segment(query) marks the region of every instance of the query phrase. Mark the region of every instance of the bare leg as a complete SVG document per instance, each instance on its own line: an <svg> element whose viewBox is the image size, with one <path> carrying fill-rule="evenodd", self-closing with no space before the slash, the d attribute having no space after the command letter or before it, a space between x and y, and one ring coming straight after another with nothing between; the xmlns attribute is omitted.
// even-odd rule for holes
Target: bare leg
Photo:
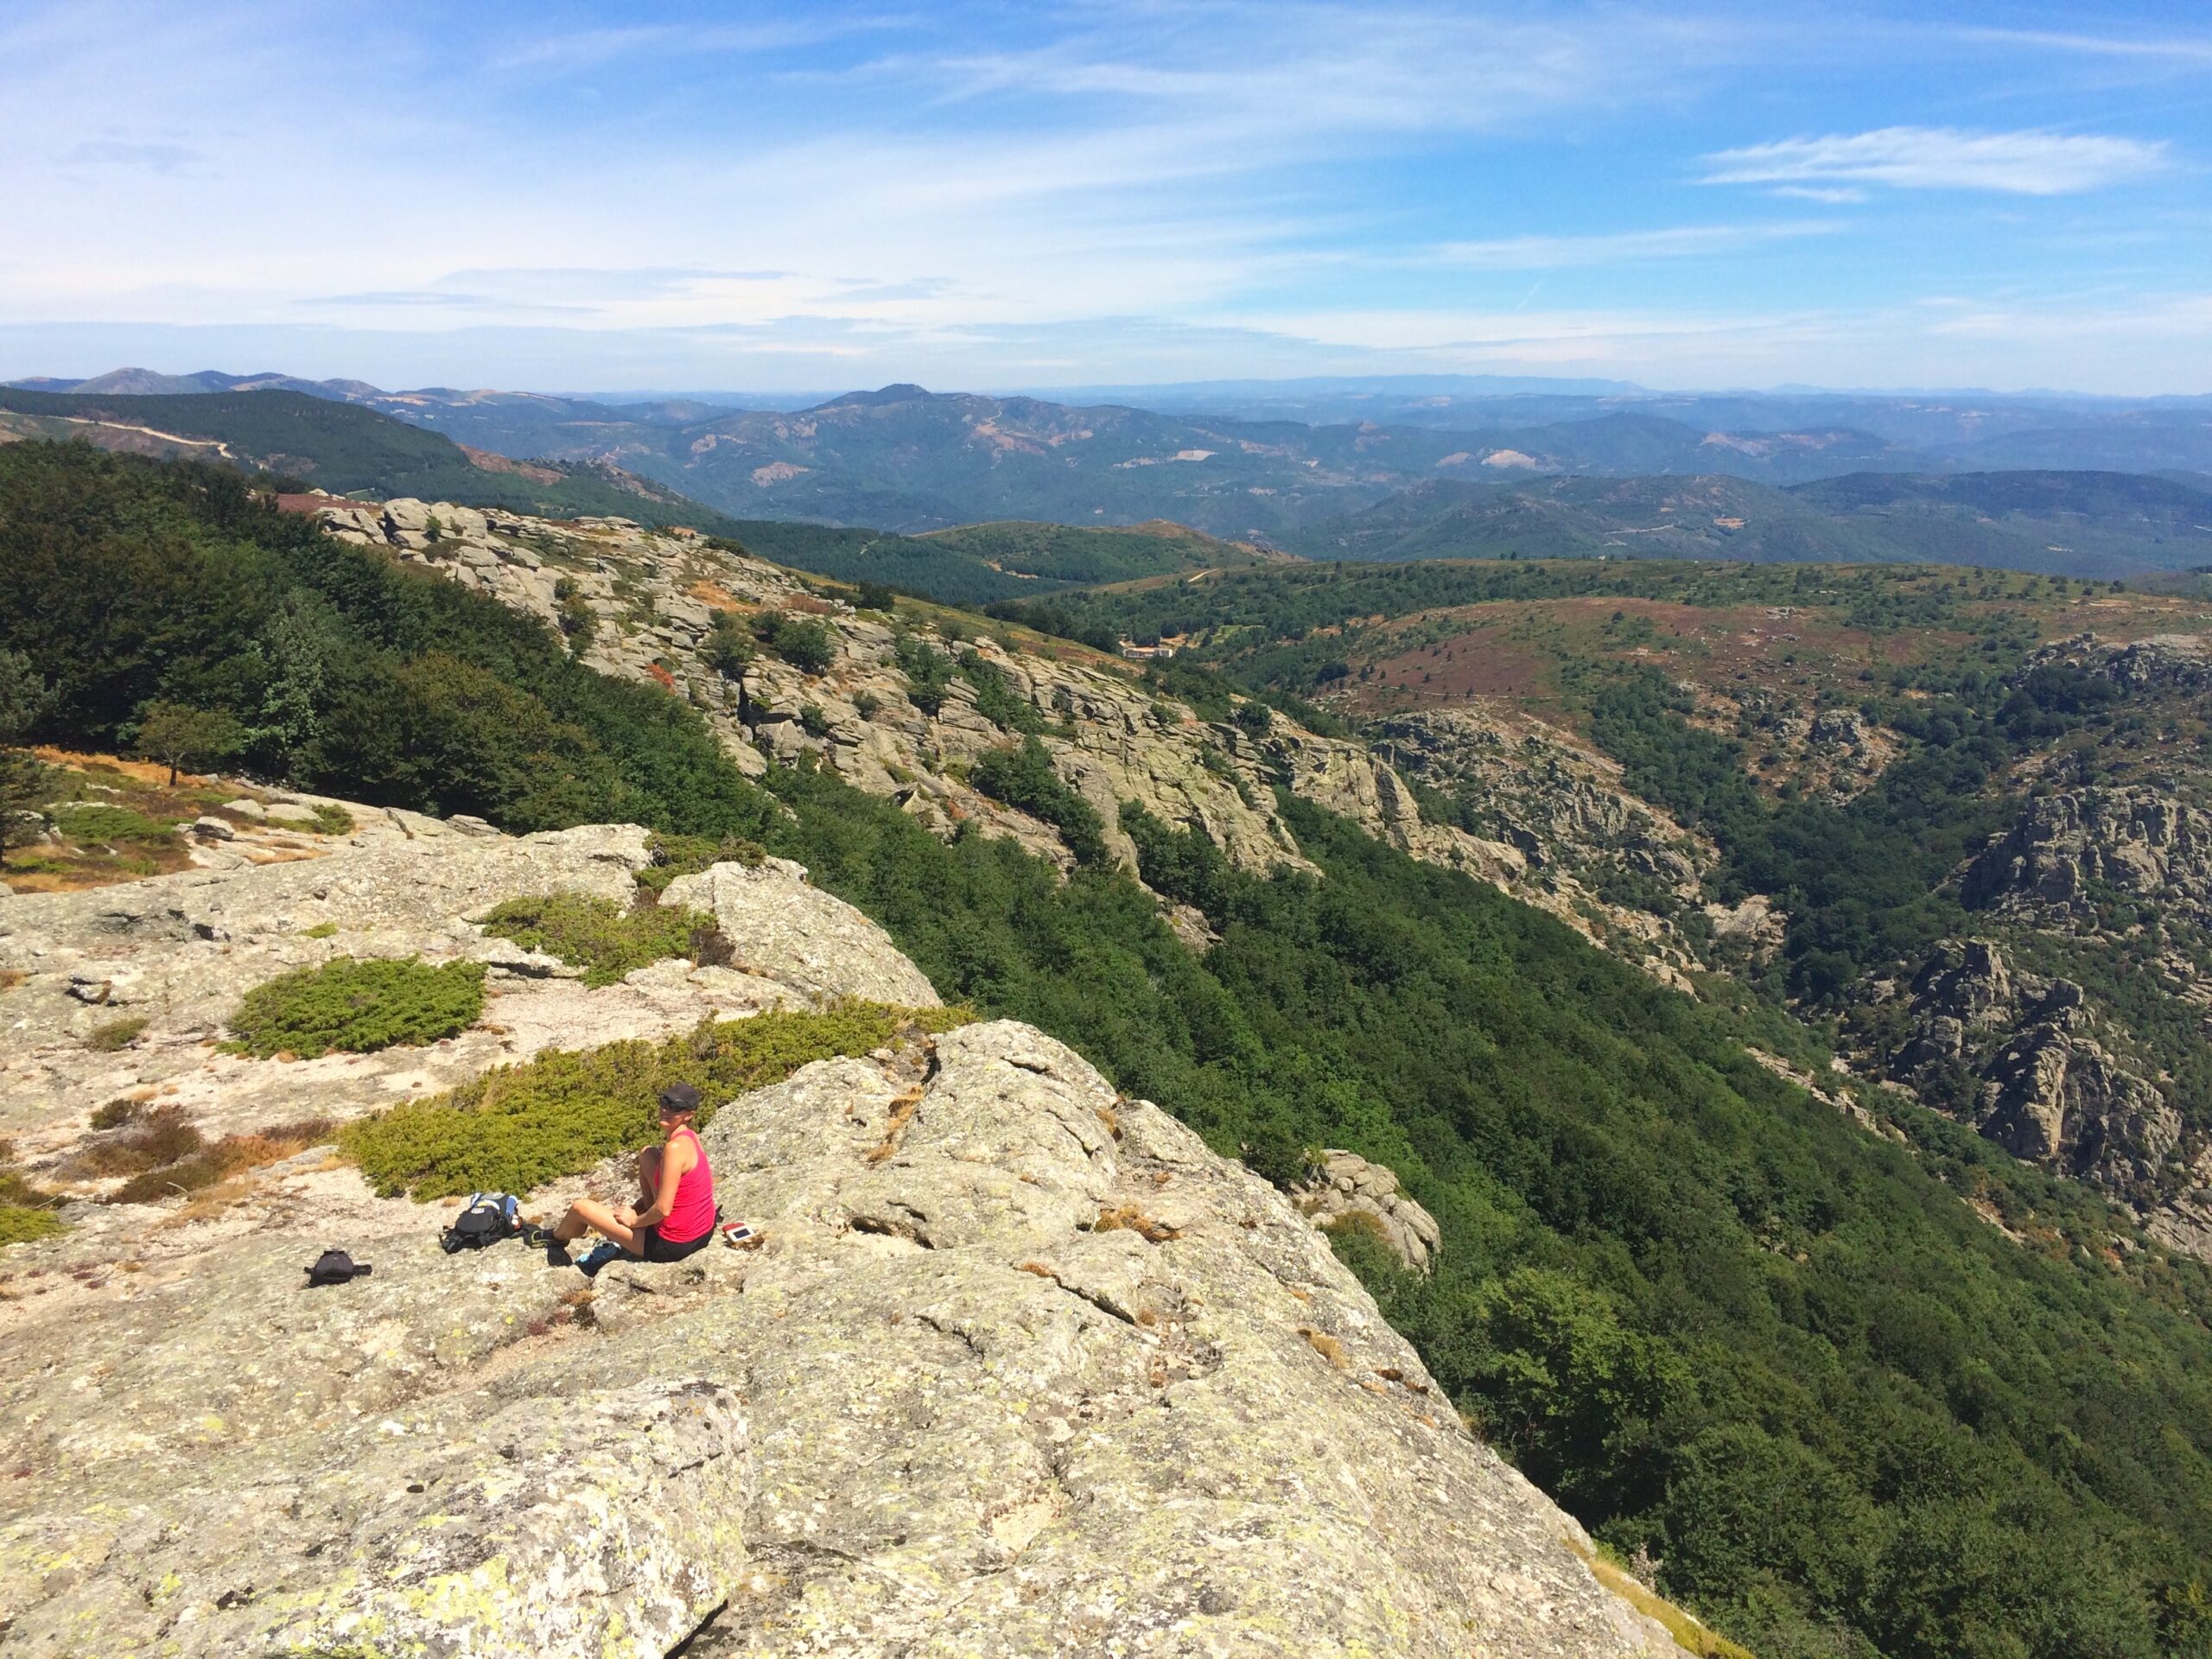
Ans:
<svg viewBox="0 0 2212 1659"><path fill-rule="evenodd" d="M640 1198L638 1207L641 1210L649 1210L658 1199L663 1161L662 1147L650 1147L640 1151L638 1163Z"/></svg>
<svg viewBox="0 0 2212 1659"><path fill-rule="evenodd" d="M613 1241L633 1255L641 1252L642 1242L639 1230L619 1219L613 1211L594 1200L585 1198L574 1203L552 1230L554 1239L563 1246L581 1237L588 1230L595 1230Z"/></svg>

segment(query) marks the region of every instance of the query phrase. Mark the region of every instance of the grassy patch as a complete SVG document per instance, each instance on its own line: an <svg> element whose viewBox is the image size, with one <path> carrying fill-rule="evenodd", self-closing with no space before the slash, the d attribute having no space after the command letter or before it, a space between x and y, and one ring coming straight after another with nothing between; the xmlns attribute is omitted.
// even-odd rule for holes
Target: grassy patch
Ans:
<svg viewBox="0 0 2212 1659"><path fill-rule="evenodd" d="M336 923L327 921L302 931L302 937L308 938L321 939L334 937L340 930Z"/></svg>
<svg viewBox="0 0 2212 1659"><path fill-rule="evenodd" d="M134 844L149 847L165 847L175 843L174 823L156 819L130 807L81 801L56 808L53 816L56 825L69 841L81 844Z"/></svg>
<svg viewBox="0 0 2212 1659"><path fill-rule="evenodd" d="M66 1230L66 1224L48 1211L0 1203L0 1247L39 1240L54 1236Z"/></svg>
<svg viewBox="0 0 2212 1659"><path fill-rule="evenodd" d="M486 931L585 969L583 983L594 988L614 984L635 969L671 957L687 957L696 962L727 963L730 950L712 916L686 908L645 904L626 910L603 899L563 893L507 900L497 907L483 924Z"/></svg>
<svg viewBox="0 0 2212 1659"><path fill-rule="evenodd" d="M321 967L285 975L251 989L230 1024L236 1039L232 1051L265 1058L286 1052L309 1058L334 1050L365 1053L393 1046L434 1042L467 1029L482 1013L484 965L456 962L434 967L413 959L393 961L340 957Z"/></svg>
<svg viewBox="0 0 2212 1659"><path fill-rule="evenodd" d="M1603 1588L1625 1601L1638 1612L1662 1624L1680 1649L1702 1659L1755 1659L1751 1651L1719 1635L1601 1556L1594 1556L1570 1540L1570 1547L1583 1558Z"/></svg>
<svg viewBox="0 0 2212 1659"><path fill-rule="evenodd" d="M119 1051L130 1046L143 1032L149 1021L144 1017L131 1016L106 1022L93 1028L84 1039L86 1047L95 1052L108 1052Z"/></svg>
<svg viewBox="0 0 2212 1659"><path fill-rule="evenodd" d="M343 808L330 802L317 803L313 808L315 817L312 825L301 827L310 828L314 833L331 836L340 836L352 834L356 827L354 818Z"/></svg>
<svg viewBox="0 0 2212 1659"><path fill-rule="evenodd" d="M651 1143L658 1133L652 1104L660 1090L677 1081L689 1082L702 1091L702 1124L728 1098L783 1078L816 1059L869 1052L906 1032L934 1033L966 1022L974 1016L960 1009L913 1010L855 1001L823 1013L767 1013L737 1021L703 1024L691 1034L658 1042L637 1039L575 1052L550 1052L521 1065L495 1070L447 1095L403 1104L345 1128L339 1142L380 1194L426 1199L489 1188L524 1193L560 1177L587 1170L604 1158Z"/></svg>
<svg viewBox="0 0 2212 1659"><path fill-rule="evenodd" d="M50 1212L55 1197L34 1185L10 1164L13 1154L12 1142L0 1139L0 1247L50 1236L65 1230L65 1224Z"/></svg>

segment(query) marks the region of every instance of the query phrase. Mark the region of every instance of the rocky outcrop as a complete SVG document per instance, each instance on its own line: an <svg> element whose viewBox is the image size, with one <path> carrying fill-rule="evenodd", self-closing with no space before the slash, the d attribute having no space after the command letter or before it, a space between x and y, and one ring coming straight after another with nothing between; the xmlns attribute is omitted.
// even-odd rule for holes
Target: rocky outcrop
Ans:
<svg viewBox="0 0 2212 1659"><path fill-rule="evenodd" d="M505 899L564 889L630 904L637 872L650 861L647 832L637 826L599 826L517 837L355 806L356 830L311 860L195 870L79 893L19 895L0 902L0 969L22 979L0 1006L0 1130L34 1166L49 1163L73 1145L92 1109L120 1097L155 1100L188 1113L211 1134L242 1133L305 1118L342 1120L404 1098L434 1092L551 1046L571 1048L689 1030L701 1020L852 996L907 1006L935 1006L937 993L872 921L808 883L800 867L774 859L755 870L731 864L673 882L662 900L714 911L735 950L727 967L672 959L636 970L621 984L587 989L576 969L484 933L471 920ZM343 956L485 963L486 1013L475 1027L436 1045L276 1064L223 1053L214 1045L246 990L262 982ZM99 1028L127 1018L144 1024L124 1048L88 1041Z"/></svg>
<svg viewBox="0 0 2212 1659"><path fill-rule="evenodd" d="M969 823L1069 866L1073 857L1054 827L983 794L967 781L980 758L1020 740L990 717L969 679L954 677L932 712L915 702L896 656L900 633L914 634L950 656L968 654L1028 711L1059 777L1099 810L1111 855L1134 867L1134 846L1116 825L1118 803L1133 799L1167 823L1201 829L1243 868L1309 868L1275 806L1277 785L1344 815L1399 849L1496 885L1596 936L1599 906L1580 887L1553 878L1520 846L1423 819L1404 780L1363 743L1320 737L1276 715L1261 729L1209 720L1146 684L1125 662L1008 628L947 632L908 613L893 623L818 591L794 574L682 530L651 531L620 518L556 522L400 500L379 506L335 504L323 512L332 533L378 548L573 630L583 615L582 658L603 672L661 683L702 710L740 766L757 774L771 761L812 757L861 790L891 798L935 832L949 836ZM715 671L700 654L718 612L747 619L770 609L818 620L833 639L834 658L821 672L804 671L764 649L734 679ZM1649 843L1623 847L1621 857L1681 880L1680 836L1656 825ZM1624 907L1614 918L1650 943L1665 931L1656 918ZM1679 983L1669 950L1643 957Z"/></svg>
<svg viewBox="0 0 2212 1659"><path fill-rule="evenodd" d="M2150 901L2174 920L2212 922L2212 816L2164 791L2133 787L2056 792L2031 798L2009 831L1975 857L1962 881L1962 897L1969 908L1994 910L2074 931L2097 928L2106 921L2101 912L2116 899Z"/></svg>
<svg viewBox="0 0 2212 1659"><path fill-rule="evenodd" d="M1440 1228L1427 1211L1403 1192L1395 1173L1348 1151L1330 1148L1323 1153L1323 1165L1312 1179L1292 1191L1297 1208L1325 1232L1349 1224L1370 1229L1408 1268L1427 1274L1442 1244Z"/></svg>
<svg viewBox="0 0 2212 1659"><path fill-rule="evenodd" d="M1974 940L1946 942L1933 953L1912 982L1910 1033L1891 1058L1891 1074L1934 1103L1950 1105L1982 1133L2024 1160L2091 1182L2116 1196L2143 1200L2167 1172L2182 1139L2179 1115L2154 1084L2127 1069L2099 1038L2076 983L2012 971L1996 944Z"/></svg>
<svg viewBox="0 0 2212 1659"><path fill-rule="evenodd" d="M2018 674L2022 678L2042 668L2069 667L2108 681L2125 693L2140 696L2172 694L2196 695L2212 689L2212 641L2196 634L2162 634L2118 644L2088 632L2037 648L2024 658Z"/></svg>
<svg viewBox="0 0 2212 1659"><path fill-rule="evenodd" d="M1698 906L1705 878L1719 857L1712 844L1624 788L1618 764L1538 721L1497 709L1475 708L1397 715L1375 727L1372 744L1379 756L1436 790L1469 803L1473 830L1518 855L1522 865L1498 884L1518 897L1567 917L1600 943L1625 944L1663 979L1702 965L1675 918Z"/></svg>
<svg viewBox="0 0 2212 1659"><path fill-rule="evenodd" d="M1609 1656L1674 1652L1665 1634L1598 1586L1573 1523L1464 1430L1410 1350L1291 1203L1147 1103L1123 1101L1078 1057L1030 1028L1001 1022L941 1036L931 1052L825 1062L723 1108L705 1132L723 1206L765 1230L765 1249L609 1270L594 1289L512 1246L448 1258L432 1243L436 1215L366 1196L351 1173L299 1170L243 1235L99 1226L11 1252L0 1318L0 1412L10 1425L10 1480L0 1487L0 1629L22 1655L455 1654L482 1659L658 1659L688 1638L690 1656L1141 1653ZM300 1268L327 1243L376 1262L371 1279L305 1291Z"/></svg>

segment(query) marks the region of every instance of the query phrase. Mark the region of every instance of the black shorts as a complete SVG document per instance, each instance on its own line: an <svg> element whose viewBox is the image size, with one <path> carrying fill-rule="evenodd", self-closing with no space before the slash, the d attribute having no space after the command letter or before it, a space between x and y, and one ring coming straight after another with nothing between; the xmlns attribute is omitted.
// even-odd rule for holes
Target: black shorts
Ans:
<svg viewBox="0 0 2212 1659"><path fill-rule="evenodd" d="M639 1256L645 1262L664 1263L682 1261L710 1243L715 1235L713 1227L696 1238L677 1243L663 1240L657 1226L649 1226L639 1230L641 1248Z"/></svg>

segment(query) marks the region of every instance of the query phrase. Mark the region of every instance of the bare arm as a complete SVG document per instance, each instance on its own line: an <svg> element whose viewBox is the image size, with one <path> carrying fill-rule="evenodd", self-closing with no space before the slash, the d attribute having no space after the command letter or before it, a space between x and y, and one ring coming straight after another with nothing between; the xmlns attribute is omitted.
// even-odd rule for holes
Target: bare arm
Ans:
<svg viewBox="0 0 2212 1659"><path fill-rule="evenodd" d="M665 1218L674 1202L683 1175L696 1165L697 1154L691 1139L686 1135L682 1141L670 1143L663 1152L658 1190L652 1206L637 1215L634 1224L640 1228L657 1225Z"/></svg>

